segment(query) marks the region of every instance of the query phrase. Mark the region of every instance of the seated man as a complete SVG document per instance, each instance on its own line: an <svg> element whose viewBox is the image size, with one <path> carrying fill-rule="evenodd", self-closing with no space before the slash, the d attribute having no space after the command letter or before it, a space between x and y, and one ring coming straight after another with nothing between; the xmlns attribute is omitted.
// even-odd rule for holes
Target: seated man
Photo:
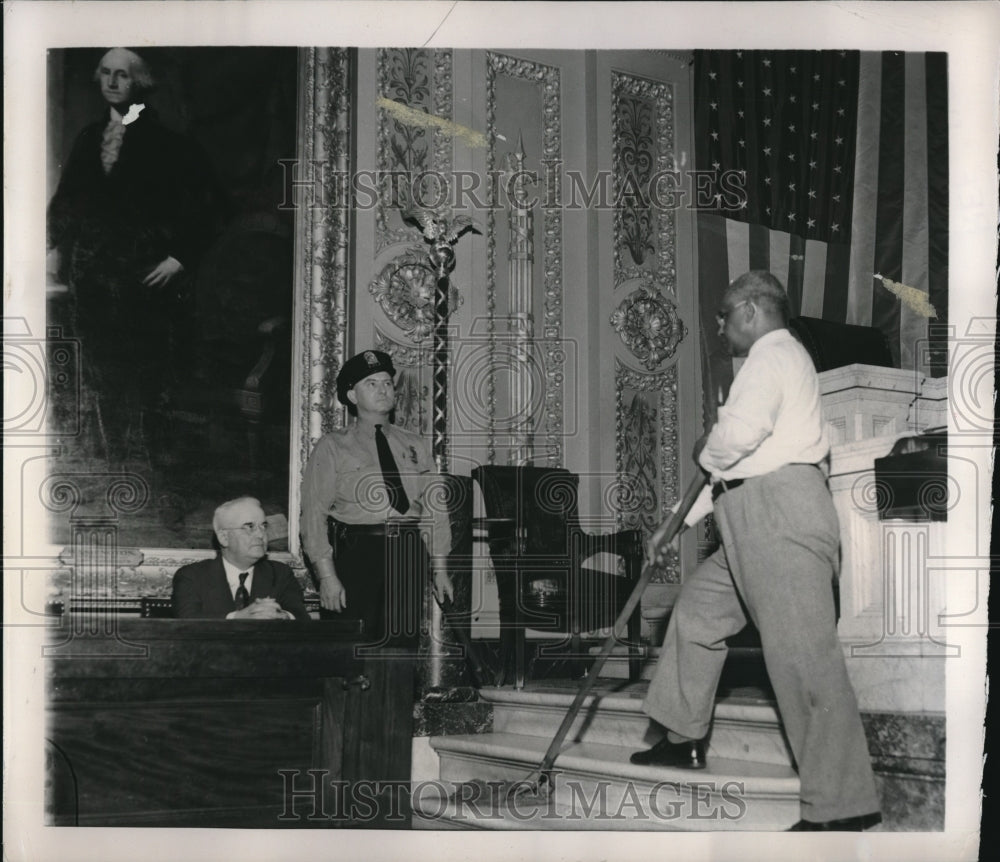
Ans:
<svg viewBox="0 0 1000 862"><path fill-rule="evenodd" d="M172 606L175 617L210 619L310 619L304 604L302 589L288 565L266 558L266 522L259 501L251 497L243 497L221 504L213 515L213 527L222 552L215 558L184 566L177 571L173 580Z"/></svg>

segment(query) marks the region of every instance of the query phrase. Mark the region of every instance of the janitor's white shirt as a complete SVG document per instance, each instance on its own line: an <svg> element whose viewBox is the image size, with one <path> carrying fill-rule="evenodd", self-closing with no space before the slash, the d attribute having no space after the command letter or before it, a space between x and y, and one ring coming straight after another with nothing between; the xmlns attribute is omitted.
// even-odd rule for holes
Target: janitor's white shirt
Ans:
<svg viewBox="0 0 1000 862"><path fill-rule="evenodd" d="M763 475L793 463L821 464L829 454L830 446L823 419L818 376L809 354L789 330L783 328L766 333L752 345L734 380L726 403L719 408L717 421L707 438L698 461L715 482L721 479L744 479ZM710 488L706 488L685 521L692 523L711 511Z"/></svg>

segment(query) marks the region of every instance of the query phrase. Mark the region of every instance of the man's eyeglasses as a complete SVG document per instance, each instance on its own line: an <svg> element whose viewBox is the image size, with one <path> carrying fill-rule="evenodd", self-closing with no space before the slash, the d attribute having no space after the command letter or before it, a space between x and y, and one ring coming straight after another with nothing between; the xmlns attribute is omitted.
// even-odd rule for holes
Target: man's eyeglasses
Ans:
<svg viewBox="0 0 1000 862"><path fill-rule="evenodd" d="M719 326L724 326L726 323L730 314L741 306L750 302L750 300L744 300L734 305L727 309L721 309L716 313L715 318Z"/></svg>
<svg viewBox="0 0 1000 862"><path fill-rule="evenodd" d="M267 534L268 528L268 523L266 521L259 523L249 522L239 525L223 528L229 531L241 530L250 536L258 532Z"/></svg>

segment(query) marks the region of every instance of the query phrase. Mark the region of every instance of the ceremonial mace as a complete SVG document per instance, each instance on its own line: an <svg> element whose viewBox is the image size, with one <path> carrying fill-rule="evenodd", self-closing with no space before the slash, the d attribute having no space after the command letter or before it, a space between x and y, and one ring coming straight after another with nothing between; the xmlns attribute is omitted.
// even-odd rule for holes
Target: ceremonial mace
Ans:
<svg viewBox="0 0 1000 862"><path fill-rule="evenodd" d="M430 264L436 278L434 302L432 354L432 451L439 473L448 472L448 395L449 335L447 325L449 310L450 273L455 268L456 260L454 246L462 235L468 231L479 232L473 219L461 215L449 221L430 212L421 211L404 216L404 221L421 227L424 239L430 246L428 253Z"/></svg>

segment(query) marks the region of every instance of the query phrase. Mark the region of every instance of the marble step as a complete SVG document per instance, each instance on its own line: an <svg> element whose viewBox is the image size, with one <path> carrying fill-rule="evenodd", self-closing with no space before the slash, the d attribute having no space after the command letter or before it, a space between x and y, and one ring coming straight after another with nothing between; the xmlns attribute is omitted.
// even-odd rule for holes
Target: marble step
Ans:
<svg viewBox="0 0 1000 862"><path fill-rule="evenodd" d="M792 760L774 704L760 697L728 696L717 699L707 753L708 758L792 766ZM568 741L620 746L633 751L653 745L661 737L641 708L645 685L625 686L617 690L599 690L588 695L567 736ZM482 699L493 704L493 730L498 733L537 737L551 741L575 697L575 689L536 686L518 691L508 688L482 688L479 693Z"/></svg>
<svg viewBox="0 0 1000 862"><path fill-rule="evenodd" d="M504 790L488 782L525 781L540 764L549 741L543 737L504 733L433 738L431 742L441 761L440 781L426 783L413 798L414 828L581 830L694 831L782 831L799 819L799 780L789 766L713 758L704 771L633 765L627 760L632 748L589 742L567 743L554 764L555 791L545 800L530 795L516 798L513 804L502 804Z"/></svg>
<svg viewBox="0 0 1000 862"><path fill-rule="evenodd" d="M628 680L629 676L628 651L625 646L615 646L600 671L599 678ZM661 647L643 646L638 649L641 661L640 679L644 681L651 681L660 653ZM734 646L729 649L730 662L742 660L749 661L762 660L762 652L759 647L751 646ZM596 658L601 649L600 645L589 648L590 655Z"/></svg>
<svg viewBox="0 0 1000 862"><path fill-rule="evenodd" d="M599 678L628 680L629 676L628 649L623 646L615 646L607 658L599 674ZM640 679L648 682L652 677L660 651L660 647L641 646L639 652L641 662ZM600 645L589 648L589 653L595 658L601 649Z"/></svg>

